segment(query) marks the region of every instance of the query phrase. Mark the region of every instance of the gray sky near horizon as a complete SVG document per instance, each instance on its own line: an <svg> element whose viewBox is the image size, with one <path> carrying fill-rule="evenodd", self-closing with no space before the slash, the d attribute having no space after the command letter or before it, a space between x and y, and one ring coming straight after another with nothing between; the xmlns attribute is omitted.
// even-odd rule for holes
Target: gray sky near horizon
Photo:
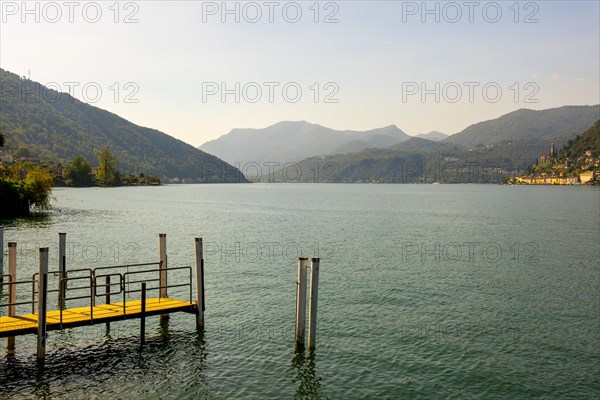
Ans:
<svg viewBox="0 0 600 400"><path fill-rule="evenodd" d="M397 2L335 1L280 2L122 1L25 2L1 0L0 5L0 67L61 90L140 125L155 128L196 146L238 128L261 128L283 120L305 120L336 129L366 130L393 124L412 135L436 130L453 134L474 123L522 108L538 109L600 103L600 2L596 1Z"/></svg>

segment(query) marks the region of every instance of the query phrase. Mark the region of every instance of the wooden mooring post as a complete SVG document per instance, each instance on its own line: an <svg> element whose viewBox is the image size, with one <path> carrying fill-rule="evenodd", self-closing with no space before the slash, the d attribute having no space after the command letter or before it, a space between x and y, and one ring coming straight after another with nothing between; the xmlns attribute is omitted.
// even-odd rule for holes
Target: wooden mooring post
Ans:
<svg viewBox="0 0 600 400"><path fill-rule="evenodd" d="M197 328L200 332L204 327L205 296L204 287L204 270L203 247L202 238L195 238L195 255L196 277L196 291L197 309L196 322Z"/></svg>
<svg viewBox="0 0 600 400"><path fill-rule="evenodd" d="M312 258L311 262L310 296L309 315L309 320L308 331L309 329L308 347L309 351L315 349L316 345L317 327L317 311L318 291L319 269L320 258Z"/></svg>
<svg viewBox="0 0 600 400"><path fill-rule="evenodd" d="M37 360L43 362L45 358L45 350L47 335L47 300L48 266L48 248L39 248L39 263L38 286L38 310L37 355Z"/></svg>
<svg viewBox="0 0 600 400"><path fill-rule="evenodd" d="M17 281L16 269L17 253L17 242L8 242L8 273L10 276L10 283ZM9 303L13 304L16 303L16 285L12 284L9 287ZM7 348L11 351L15 349L15 338L16 337L12 336L8 338ZM16 316L16 306L11 304L8 308L8 316L12 317Z"/></svg>
<svg viewBox="0 0 600 400"><path fill-rule="evenodd" d="M297 350L304 348L305 334L306 312L306 291L307 261L307 257L298 257L298 278L296 288L296 314L295 337L295 345Z"/></svg>

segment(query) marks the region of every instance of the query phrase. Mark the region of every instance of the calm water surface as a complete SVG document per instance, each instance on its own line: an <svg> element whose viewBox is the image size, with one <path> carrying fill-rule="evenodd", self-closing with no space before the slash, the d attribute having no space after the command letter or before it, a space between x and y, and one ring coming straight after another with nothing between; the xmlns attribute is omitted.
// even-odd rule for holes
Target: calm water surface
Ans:
<svg viewBox="0 0 600 400"><path fill-rule="evenodd" d="M598 398L600 394L600 194L599 188L563 187L521 187L482 185L176 185L157 187L101 189L55 189L55 209L46 217L1 222L5 227L5 241L18 241L18 278L27 280L36 269L36 247L49 245L51 264L56 264L57 232L67 232L69 269L158 260L157 235L167 233L169 266L193 265L193 237L204 237L206 265L206 331L198 335L193 315L175 313L165 325L155 317L147 319L147 347L139 347L139 321L114 322L109 330L103 325L50 333L45 367L35 366L35 335L17 337L16 353L6 351L6 339L0 340L0 398L180 398L185 399L348 398L499 398ZM298 256L321 257L318 342L315 354L295 354L293 348L296 266ZM184 289L170 293L185 298Z"/></svg>

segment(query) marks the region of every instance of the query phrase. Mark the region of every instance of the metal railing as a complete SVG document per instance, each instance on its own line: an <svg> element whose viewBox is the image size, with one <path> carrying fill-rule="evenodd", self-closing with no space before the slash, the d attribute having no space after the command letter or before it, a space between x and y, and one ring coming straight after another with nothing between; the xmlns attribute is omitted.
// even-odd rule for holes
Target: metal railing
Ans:
<svg viewBox="0 0 600 400"><path fill-rule="evenodd" d="M14 281L12 275L8 274L2 274L0 277L4 281L0 282L0 287L8 286L11 291L17 289L13 289L15 286L23 284L32 284L34 289L37 281L30 280ZM31 304L32 308L32 314L35 310L35 302L33 298L31 301L19 301L11 302L9 297L9 302L5 303L0 303L0 308L5 307L15 307L21 305L27 305ZM9 280L6 283L6 277Z"/></svg>
<svg viewBox="0 0 600 400"><path fill-rule="evenodd" d="M192 303L192 267L189 266L170 268L166 269L167 277L170 272L180 270L188 270L188 283L167 285L163 286L159 285L155 287L146 287L145 291L159 290L165 288L189 287L189 302ZM127 289L123 284L123 311L126 316L126 296L131 293L142 292L141 285L139 289ZM123 274L123 281L126 281L128 276L147 273L152 273L156 272L160 274L161 270L148 270L127 272ZM155 279L146 279L142 280L128 281L129 284L143 283L160 281L160 277Z"/></svg>
<svg viewBox="0 0 600 400"><path fill-rule="evenodd" d="M76 300L89 299L90 315L90 322L94 320L93 311L97 297L105 296L107 305L110 301L110 296L122 295L123 303L123 314L127 315L126 303L128 294L143 292L140 284L140 289L136 289L137 284L159 282L156 286L146 287L146 291L159 291L165 288L189 287L189 302L192 303L193 296L192 271L191 266L169 268L165 270L160 269L161 262L119 265L105 267L77 269L65 271L65 277L59 279L57 289L48 289L46 293L58 293L61 328L63 323L63 311L66 307L66 302ZM30 280L12 282L12 275L0 275L0 278L8 278L8 282L1 282L0 287L23 284L32 284L31 301L1 303L0 307L6 307L31 304L34 314L39 292L38 284L39 272L35 272ZM187 271L187 283L168 284L160 286L160 273L166 271L167 276L175 271ZM144 278L136 279L135 277L144 274L154 274L158 274L157 278ZM146 267L155 265L155 268L129 271L130 268ZM88 283L75 286L69 285L70 282L79 282L86 281ZM48 275L60 276L61 271L49 271ZM84 295L80 294L69 296L70 293L86 291L90 291ZM112 272L118 269L127 269L127 272ZM71 276L83 273L83 276ZM105 288L99 292L98 288ZM131 284L135 287L130 289Z"/></svg>
<svg viewBox="0 0 600 400"><path fill-rule="evenodd" d="M94 294L96 297L105 296L108 304L111 295L118 295L122 293L124 284L123 281L123 275L119 273L114 273L108 274L95 275L94 286ZM119 292L112 292L111 288L118 284ZM98 278L105 278L105 282L104 285L98 283ZM110 278L114 276L119 278L118 282L111 282ZM98 294L98 287L104 287L104 293Z"/></svg>
<svg viewBox="0 0 600 400"><path fill-rule="evenodd" d="M160 271L161 262L150 262L146 263L142 263L118 265L94 268L94 275L95 295L99 297L104 295L109 300L111 295L120 295L125 289L125 285L128 285L132 283L127 281L123 273L118 272L112 273L98 274L98 272L108 270L109 272L115 269L122 269L126 268L128 273L130 268L135 268L151 266L157 266L156 270L150 270L150 272L156 272ZM98 294L97 290L98 287L105 287L105 293ZM112 287L116 285L118 282L119 292L112 292ZM111 282L111 277L119 277L119 281L114 283ZM105 278L105 284L99 284L98 282L98 278Z"/></svg>
<svg viewBox="0 0 600 400"><path fill-rule="evenodd" d="M63 298L63 292L65 295L69 289L73 291L78 290L88 289L88 286L74 287L68 288L68 281L73 281L87 279L92 279L94 275L94 270L89 268L82 268L80 269L76 269L65 271L65 277L59 279L59 285L58 289L46 289L46 293L58 293L59 304L59 308L61 312L61 324L62 322L62 311L65 307L66 301L79 299L90 298L92 308L93 307L94 301L93 296L78 296L69 298L65 296ZM37 272L32 275L32 281L36 282L32 285L32 301L36 302L36 297L39 293L39 290L36 290L36 285L38 281L39 272ZM60 277L61 273L60 271L50 271L46 274ZM69 274L81 273L82 272L88 273L87 275L74 277L69 277ZM32 306L32 313L34 312ZM64 287L64 290L60 290Z"/></svg>
<svg viewBox="0 0 600 400"><path fill-rule="evenodd" d="M81 276L83 277L61 278L60 283L65 285L65 296L63 297L59 291L60 323L62 327L63 319L63 311L66 307L66 301L76 300L81 299L90 299L90 318L93 322L93 309L95 304L94 287L94 280L93 276ZM91 290L89 295L81 296L67 297L66 295L69 290L75 291L76 290L84 290L87 289ZM68 281L76 281L78 280L89 280L89 286L81 286L73 288L68 288Z"/></svg>

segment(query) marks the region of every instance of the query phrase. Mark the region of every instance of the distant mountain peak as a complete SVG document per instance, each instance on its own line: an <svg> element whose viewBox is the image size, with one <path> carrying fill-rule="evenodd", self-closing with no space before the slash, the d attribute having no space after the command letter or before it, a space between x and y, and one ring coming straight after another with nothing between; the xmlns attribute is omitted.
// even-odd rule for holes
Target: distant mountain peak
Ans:
<svg viewBox="0 0 600 400"><path fill-rule="evenodd" d="M289 120L283 120L285 121L280 121L265 128L267 128L279 126L285 126L289 125L293 126L308 125L317 125L304 120L295 121Z"/></svg>
<svg viewBox="0 0 600 400"><path fill-rule="evenodd" d="M383 148L411 138L394 124L366 131L342 130L336 130L303 120L300 121L281 121L267 127L259 129L233 129L227 134L201 145L200 149L230 162L242 164L249 162L284 162L297 161L307 157L356 151L368 148Z"/></svg>
<svg viewBox="0 0 600 400"><path fill-rule="evenodd" d="M438 131L432 131L427 133L416 135L415 137L429 140L434 141L440 141L444 140L449 137L449 135Z"/></svg>

